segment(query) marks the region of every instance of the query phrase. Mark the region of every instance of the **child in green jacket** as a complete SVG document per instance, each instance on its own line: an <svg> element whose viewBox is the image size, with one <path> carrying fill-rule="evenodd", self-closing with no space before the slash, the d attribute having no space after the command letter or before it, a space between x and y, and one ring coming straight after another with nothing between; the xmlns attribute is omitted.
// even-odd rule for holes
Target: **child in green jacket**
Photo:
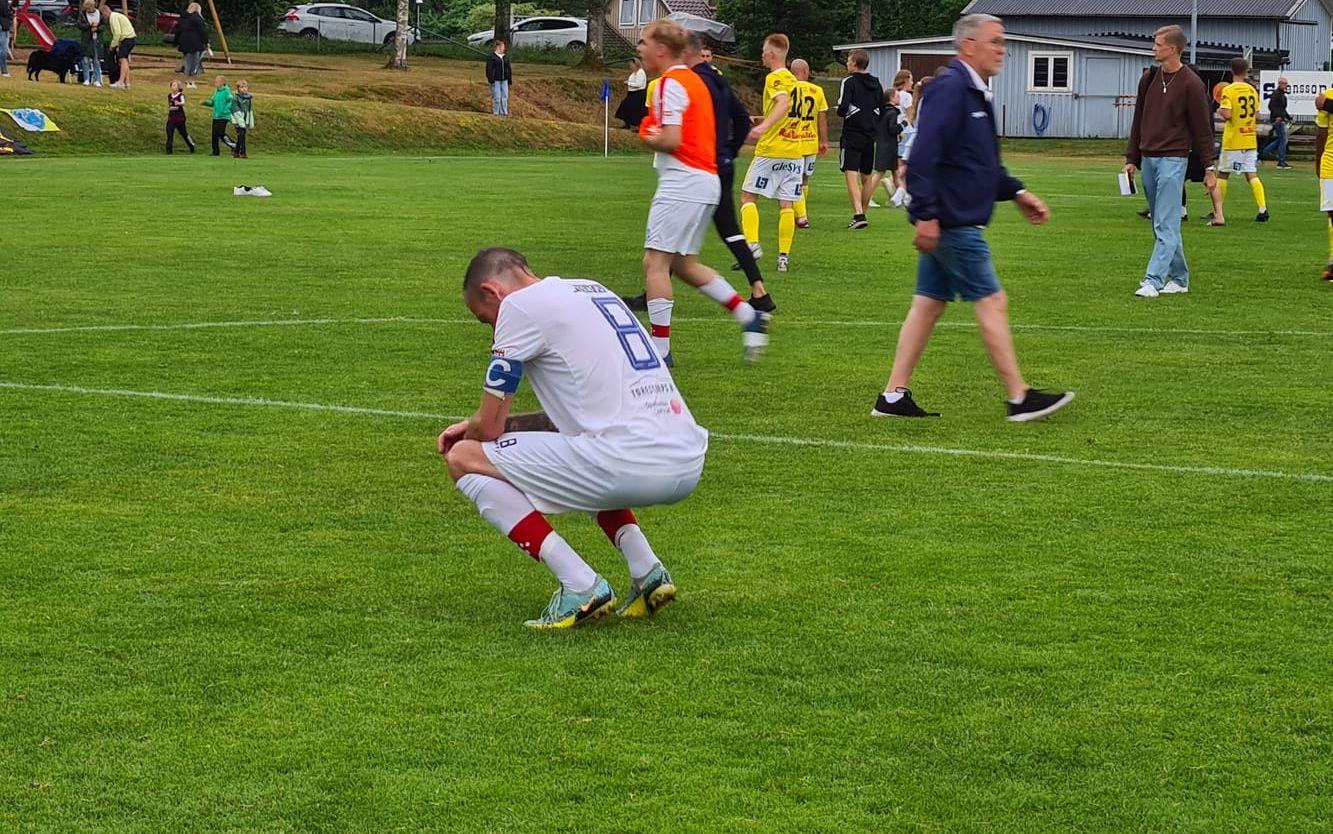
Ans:
<svg viewBox="0 0 1333 834"><path fill-rule="evenodd" d="M252 97L247 80L240 80L237 84L231 112L231 121L236 130L237 138L233 153L234 157L243 159L248 158L247 149L247 131L254 128L254 123Z"/></svg>
<svg viewBox="0 0 1333 834"><path fill-rule="evenodd" d="M220 156L219 141L234 148L235 144L226 136L226 128L232 117L233 101L232 91L227 85L224 76L218 75L215 80L215 93L208 99L204 101L203 105L212 108L212 156Z"/></svg>

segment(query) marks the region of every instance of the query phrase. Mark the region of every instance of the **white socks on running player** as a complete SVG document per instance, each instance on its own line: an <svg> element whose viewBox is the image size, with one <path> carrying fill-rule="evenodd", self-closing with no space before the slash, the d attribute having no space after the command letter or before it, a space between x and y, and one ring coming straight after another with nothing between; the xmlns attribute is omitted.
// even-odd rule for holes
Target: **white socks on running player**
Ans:
<svg viewBox="0 0 1333 834"><path fill-rule="evenodd" d="M670 352L670 326L674 304L672 299L653 298L647 300L647 307L650 325L650 333L653 344L659 354L664 357Z"/></svg>
<svg viewBox="0 0 1333 834"><path fill-rule="evenodd" d="M520 547L547 566L566 590L578 593L585 592L597 582L597 574L550 526L546 520L520 491L507 482L486 475L468 474L457 480L457 488L475 504L485 520L516 543Z"/></svg>
<svg viewBox="0 0 1333 834"><path fill-rule="evenodd" d="M745 301L740 296L722 276L718 275L713 281L699 288L705 295L728 309L742 325L747 325L752 322L756 314L755 310Z"/></svg>

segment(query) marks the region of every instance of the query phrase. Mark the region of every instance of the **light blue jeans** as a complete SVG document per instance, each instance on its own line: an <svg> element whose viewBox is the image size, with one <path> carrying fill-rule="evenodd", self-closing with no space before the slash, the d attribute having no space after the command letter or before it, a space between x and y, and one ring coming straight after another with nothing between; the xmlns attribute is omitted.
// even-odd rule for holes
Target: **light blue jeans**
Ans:
<svg viewBox="0 0 1333 834"><path fill-rule="evenodd" d="M1151 215L1155 239L1154 248L1144 276L1159 291L1172 279L1187 288L1189 277L1181 234L1181 213L1177 208L1181 203L1187 164L1187 157L1143 157L1141 166L1143 187Z"/></svg>
<svg viewBox="0 0 1333 834"><path fill-rule="evenodd" d="M492 111L494 115L509 116L509 111L508 107L509 101L509 83L502 81L491 82L492 102Z"/></svg>
<svg viewBox="0 0 1333 834"><path fill-rule="evenodd" d="M7 62L9 55L9 42L11 33L10 30L0 29L0 73L8 74ZM0 0L1 3L6 0Z"/></svg>

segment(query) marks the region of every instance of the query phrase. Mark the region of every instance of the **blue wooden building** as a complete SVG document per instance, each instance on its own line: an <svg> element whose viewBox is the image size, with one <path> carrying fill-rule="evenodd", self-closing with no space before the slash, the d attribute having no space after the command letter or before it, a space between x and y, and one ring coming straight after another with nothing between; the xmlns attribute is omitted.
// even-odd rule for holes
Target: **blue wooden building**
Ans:
<svg viewBox="0 0 1333 834"><path fill-rule="evenodd" d="M973 0L963 13L987 13L1003 18L1011 47L1004 72L993 81L996 111L1003 135L1024 137L1121 138L1128 136L1137 84L1144 70L1153 65L1151 50L1152 33L1162 25L1178 24L1189 34L1189 0ZM1248 56L1254 69L1320 70L1329 68L1333 0L1200 0L1195 63L1209 84L1229 76L1229 61L1238 56ZM837 49L867 48L871 56L870 71L887 84L900 67L911 70L917 79L931 74L954 53L949 34L936 37L839 45Z"/></svg>

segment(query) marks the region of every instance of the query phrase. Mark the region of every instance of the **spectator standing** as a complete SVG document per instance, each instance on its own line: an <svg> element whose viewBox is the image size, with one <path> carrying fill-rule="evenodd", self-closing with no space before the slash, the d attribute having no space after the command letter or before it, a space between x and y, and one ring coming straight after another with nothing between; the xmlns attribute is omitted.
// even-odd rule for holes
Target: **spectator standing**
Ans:
<svg viewBox="0 0 1333 834"><path fill-rule="evenodd" d="M848 195L853 211L853 217L848 229L865 229L868 225L865 215L865 203L872 195L864 189L874 169L876 143L884 93L879 80L868 72L869 53L862 49L854 49L849 54L846 65L849 73L841 83L836 113L843 119L843 130L840 140L840 153L839 166L844 173Z"/></svg>
<svg viewBox="0 0 1333 834"><path fill-rule="evenodd" d="M195 78L202 74L204 53L209 49L209 44L206 24L202 16L200 3L191 2L188 6L185 14L178 23L175 36L177 49L182 53L188 88L196 88Z"/></svg>
<svg viewBox="0 0 1333 834"><path fill-rule="evenodd" d="M120 12L112 10L105 2L100 9L101 17L108 21L111 37L110 46L118 60L120 73L117 81L110 86L116 88L128 89L131 85L130 68L130 56L137 43L137 35L129 18Z"/></svg>
<svg viewBox="0 0 1333 834"><path fill-rule="evenodd" d="M80 31L80 37L82 53L81 65L82 85L102 87L102 75L100 47L100 33L103 21L100 13L93 0L84 0L75 18L75 22Z"/></svg>
<svg viewBox="0 0 1333 834"><path fill-rule="evenodd" d="M233 150L233 157L241 159L248 159L247 132L253 129L255 124L253 113L253 98L246 80L240 80L237 84L235 93L233 97L231 113L231 121L236 131L237 138Z"/></svg>
<svg viewBox="0 0 1333 834"><path fill-rule="evenodd" d="M1291 120L1288 110L1287 94L1286 93L1289 83L1287 78L1281 77L1269 100L1269 113L1273 134L1269 142L1265 144L1259 155L1260 159L1268 158L1270 151L1276 152L1277 168L1281 170L1289 170L1293 169L1286 161L1288 146L1288 131L1287 126Z"/></svg>
<svg viewBox="0 0 1333 834"><path fill-rule="evenodd" d="M10 77L7 64L10 47L10 42L14 26L14 15L10 0L0 0L0 77Z"/></svg>
<svg viewBox="0 0 1333 834"><path fill-rule="evenodd" d="M631 71L626 81L627 93L615 112L615 118L622 121L627 129L637 129L646 111L646 97L647 77L640 61L636 58L630 60Z"/></svg>
<svg viewBox="0 0 1333 834"><path fill-rule="evenodd" d="M174 150L173 145L174 136L177 132L185 142L191 154L195 153L197 147L189 135L186 125L185 98L180 80L172 80L168 100L168 114L166 130L166 154L173 154Z"/></svg>
<svg viewBox="0 0 1333 834"><path fill-rule="evenodd" d="M920 252L914 300L899 335L892 371L884 392L877 399L871 416L933 417L914 402L907 385L937 322L956 296L972 303L983 343L1006 390L1009 421L1028 421L1044 417L1070 403L1074 394L1039 391L1028 387L1020 372L1007 315L1007 297L997 279L982 229L990 221L996 202L1012 200L1031 224L1040 225L1050 217L1046 206L1003 168L988 81L1001 71L1006 53L1005 33L1000 18L975 13L959 19L952 32L958 55L930 86L931 99L921 111L917 138L907 172L911 216L916 226L914 244Z"/></svg>
<svg viewBox="0 0 1333 834"><path fill-rule="evenodd" d="M487 58L486 77L491 89L493 115L502 116L509 116L509 88L512 81L512 70L510 62L507 56L507 47L504 41L496 40L494 44L494 52Z"/></svg>
<svg viewBox="0 0 1333 834"><path fill-rule="evenodd" d="M1152 219L1155 242L1145 275L1134 295L1147 298L1188 292L1189 277L1180 230L1181 214L1176 208L1181 202L1190 151L1194 151L1205 169L1204 184L1211 192L1217 185L1211 117L1202 80L1180 60L1187 40L1180 26L1168 26L1158 29L1154 37L1154 59L1161 65L1145 73L1140 81L1127 150L1125 172L1132 178L1137 168L1142 168L1142 180Z"/></svg>
<svg viewBox="0 0 1333 834"><path fill-rule="evenodd" d="M233 97L231 89L227 85L224 76L218 75L215 80L215 92L210 98L204 101L202 105L212 107L212 122L211 147L213 156L220 156L220 142L234 147L233 143L227 138L226 127L230 122L232 114Z"/></svg>

